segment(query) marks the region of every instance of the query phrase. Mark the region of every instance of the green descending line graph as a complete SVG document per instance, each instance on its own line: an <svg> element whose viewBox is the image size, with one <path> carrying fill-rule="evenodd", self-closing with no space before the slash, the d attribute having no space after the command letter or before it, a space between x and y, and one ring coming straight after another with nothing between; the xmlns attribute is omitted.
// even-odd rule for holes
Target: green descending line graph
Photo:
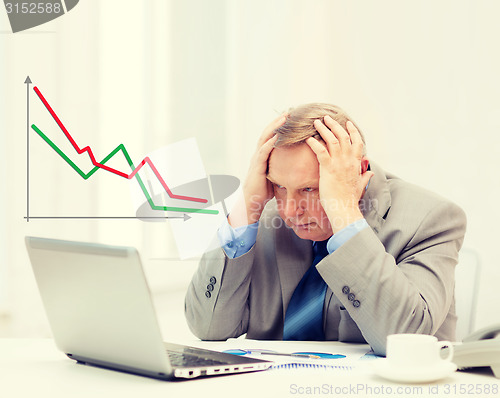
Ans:
<svg viewBox="0 0 500 398"><path fill-rule="evenodd" d="M147 156L136 168L131 158L124 145L120 144L112 151L100 162L96 161L90 147L80 149L68 131L40 92L37 87L33 88L45 106L79 155L86 151L95 167L86 173L81 169L45 134L33 123L30 127L85 180L89 179L97 170L103 169L122 177L129 179L135 177L147 201L153 210L189 213L218 214L217 210L183 207L161 206L155 205L144 183L138 173L141 168L147 164L149 165L170 198L202 203L207 203L209 200L173 194L167 185L151 160ZM118 153L118 152L122 153L131 168L132 172L128 174L104 165Z"/></svg>
<svg viewBox="0 0 500 398"><path fill-rule="evenodd" d="M218 210L198 209L179 207L161 206L155 205L145 185L140 176L136 172L135 176L148 202L153 210L170 211L190 213L218 214ZM83 171L49 138L34 124L32 125L33 130L67 162L80 176L86 180L92 176L100 167L96 166L87 173ZM120 151L121 151L132 170L136 169L131 158L123 144L120 144L99 163L104 164L116 155Z"/></svg>

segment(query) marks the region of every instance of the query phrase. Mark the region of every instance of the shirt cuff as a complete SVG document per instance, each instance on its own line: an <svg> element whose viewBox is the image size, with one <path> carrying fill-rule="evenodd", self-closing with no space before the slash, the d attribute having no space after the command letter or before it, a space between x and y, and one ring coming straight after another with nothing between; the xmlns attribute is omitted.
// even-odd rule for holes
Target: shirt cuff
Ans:
<svg viewBox="0 0 500 398"><path fill-rule="evenodd" d="M226 219L223 225L218 229L218 236L220 244L225 253L228 258L236 258L248 252L255 243L256 240L259 222L252 224L233 228Z"/></svg>
<svg viewBox="0 0 500 398"><path fill-rule="evenodd" d="M327 244L327 249L330 254L339 248L351 238L355 236L359 232L365 228L369 226L366 220L363 218L350 224L346 227L342 229L330 238Z"/></svg>

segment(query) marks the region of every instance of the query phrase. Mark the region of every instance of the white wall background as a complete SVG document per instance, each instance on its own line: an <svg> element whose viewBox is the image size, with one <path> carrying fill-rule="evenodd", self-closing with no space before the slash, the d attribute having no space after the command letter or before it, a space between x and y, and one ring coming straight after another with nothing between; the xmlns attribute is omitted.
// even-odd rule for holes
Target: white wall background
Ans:
<svg viewBox="0 0 500 398"><path fill-rule="evenodd" d="M500 7L498 1L449 0L416 2L396 0L363 1L311 0L129 0L82 0L69 14L32 30L11 34L5 13L0 10L0 159L4 184L0 198L0 336L41 336L49 333L23 244L25 234L137 246L143 253L164 320L183 311L180 297L196 263L167 261L178 256L167 224L124 220L26 220L26 87L23 83L28 74L82 145L90 145L101 159L122 141L137 159L158 148L188 137L196 137L208 174L233 174L243 179L258 135L275 114L295 105L315 101L331 102L346 109L366 133L370 158L403 178L447 196L463 207L469 217L465 246L478 250L483 264L478 302L477 327L500 321L500 272L498 248L500 217L497 202L500 192L497 166L500 153L500 56L497 50L500 27L496 20ZM85 182L57 158L37 136L31 134L31 215L68 214L97 215L130 213L127 190L122 181L106 173ZM32 92L32 118L49 123L46 115ZM167 291L175 287L178 293L174 308L167 297Z"/></svg>

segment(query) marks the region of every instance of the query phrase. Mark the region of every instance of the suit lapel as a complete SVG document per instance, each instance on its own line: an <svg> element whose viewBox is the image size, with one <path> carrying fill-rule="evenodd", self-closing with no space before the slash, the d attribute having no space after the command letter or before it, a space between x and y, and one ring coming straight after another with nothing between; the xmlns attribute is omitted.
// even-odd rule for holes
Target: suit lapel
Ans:
<svg viewBox="0 0 500 398"><path fill-rule="evenodd" d="M370 166L374 174L370 181L368 188L360 202L359 205L365 219L372 229L378 234L385 221L385 217L391 206L391 196L386 175L382 169L377 165L371 162L370 161Z"/></svg>

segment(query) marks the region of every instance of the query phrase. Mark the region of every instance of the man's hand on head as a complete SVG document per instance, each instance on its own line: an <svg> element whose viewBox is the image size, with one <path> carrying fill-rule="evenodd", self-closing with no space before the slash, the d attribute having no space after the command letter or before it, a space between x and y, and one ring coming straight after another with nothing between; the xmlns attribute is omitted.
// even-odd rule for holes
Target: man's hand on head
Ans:
<svg viewBox="0 0 500 398"><path fill-rule="evenodd" d="M267 178L268 161L277 138L275 130L285 123L286 119L286 114L282 114L270 123L264 130L258 141L257 148L251 160L249 170L243 185L243 197L232 210L228 220L231 226L235 228L240 226L253 224L259 220L266 203L272 199L274 195L272 185Z"/></svg>
<svg viewBox="0 0 500 398"><path fill-rule="evenodd" d="M352 122L348 121L345 128L329 116L324 116L323 121L318 119L314 121L314 126L326 144L324 144L312 137L307 139L306 142L316 155L320 166L320 197L321 203L329 219L334 233L340 230L363 216L359 208L359 202L370 179L374 173L365 169L369 161L363 156L363 142L359 132Z"/></svg>

